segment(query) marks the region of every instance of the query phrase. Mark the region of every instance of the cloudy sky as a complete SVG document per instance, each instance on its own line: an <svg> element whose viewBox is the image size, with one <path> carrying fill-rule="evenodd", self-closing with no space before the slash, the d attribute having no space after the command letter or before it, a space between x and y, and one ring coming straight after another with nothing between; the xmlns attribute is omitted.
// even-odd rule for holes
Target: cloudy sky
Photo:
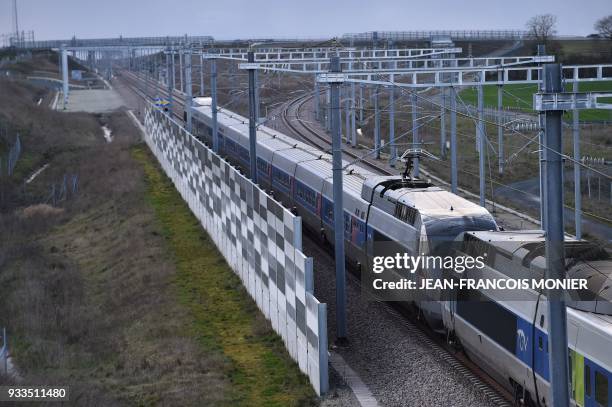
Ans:
<svg viewBox="0 0 612 407"><path fill-rule="evenodd" d="M612 2L608 0L516 0L510 1L488 0L445 0L425 1L403 0L270 0L266 1L248 0L107 0L101 1L79 0L18 0L20 29L34 30L37 39L65 39L75 35L80 38L172 35L189 34L212 35L219 39L266 37L288 37L327 38L351 32L395 30L472 29L523 29L527 19L534 14L551 13L558 17L558 33L565 35L586 35L593 32L593 23L602 16L612 13ZM12 0L0 0L0 35L11 31Z"/></svg>

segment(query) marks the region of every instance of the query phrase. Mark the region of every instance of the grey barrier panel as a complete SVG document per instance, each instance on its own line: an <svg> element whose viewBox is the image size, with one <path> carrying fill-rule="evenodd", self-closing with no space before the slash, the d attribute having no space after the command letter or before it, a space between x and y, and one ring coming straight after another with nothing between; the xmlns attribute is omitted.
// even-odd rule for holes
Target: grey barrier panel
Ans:
<svg viewBox="0 0 612 407"><path fill-rule="evenodd" d="M301 247L301 219L295 216L224 160L214 153L165 114L148 105L145 114L145 140L162 167L227 262L240 279L249 294L283 340L290 355L297 363L301 371L307 374L314 389L320 395L328 390L327 318L326 305L321 303L313 296L312 259L302 254Z"/></svg>

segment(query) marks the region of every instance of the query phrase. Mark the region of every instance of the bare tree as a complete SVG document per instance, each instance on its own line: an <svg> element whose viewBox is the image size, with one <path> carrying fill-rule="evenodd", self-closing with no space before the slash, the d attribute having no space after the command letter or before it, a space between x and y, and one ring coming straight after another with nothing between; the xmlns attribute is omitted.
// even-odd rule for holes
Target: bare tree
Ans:
<svg viewBox="0 0 612 407"><path fill-rule="evenodd" d="M543 43L547 43L550 38L556 33L556 27L557 16L550 14L544 14L540 15L537 15L529 19L526 25L529 34L532 38L542 42Z"/></svg>
<svg viewBox="0 0 612 407"><path fill-rule="evenodd" d="M594 27L601 36L606 38L608 39L612 39L612 15L607 16L600 19L595 23Z"/></svg>

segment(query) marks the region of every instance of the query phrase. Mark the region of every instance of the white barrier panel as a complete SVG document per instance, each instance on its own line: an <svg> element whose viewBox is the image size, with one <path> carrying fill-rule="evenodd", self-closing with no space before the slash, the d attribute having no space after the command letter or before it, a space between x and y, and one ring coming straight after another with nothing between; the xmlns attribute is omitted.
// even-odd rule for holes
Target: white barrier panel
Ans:
<svg viewBox="0 0 612 407"><path fill-rule="evenodd" d="M297 363L301 371L306 374L318 395L326 393L328 389L327 319L326 304L322 304L313 296L312 271L312 259L305 256L301 250L301 218L294 215L185 130L176 122L160 111L149 105L145 113L145 139L149 147L174 185L214 242L232 269L240 278L247 291L282 339L290 355Z"/></svg>

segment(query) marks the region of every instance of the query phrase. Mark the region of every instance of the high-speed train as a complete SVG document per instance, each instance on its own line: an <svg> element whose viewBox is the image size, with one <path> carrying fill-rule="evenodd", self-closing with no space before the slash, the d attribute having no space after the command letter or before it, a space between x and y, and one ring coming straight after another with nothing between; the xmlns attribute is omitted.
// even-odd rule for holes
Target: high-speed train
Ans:
<svg viewBox="0 0 612 407"><path fill-rule="evenodd" d="M488 276L543 273L544 265L542 232L500 232L494 219L486 209L418 178L395 176L379 176L359 166L344 162L343 184L344 228L347 262L358 269L370 264L376 248L383 247L392 252L412 255L433 253L445 241L469 242L469 248L484 246L492 253L487 259L485 270ZM494 293L461 291L458 295L466 298L444 299L434 296L417 304L422 313L433 328L453 335L469 356L528 405L548 405L548 369L546 305L545 297L539 292L520 291L524 298L511 300L496 298ZM297 212L303 218L303 225L333 243L332 160L330 155L265 126L259 126L257 132L257 160L258 182L262 188L273 192L276 199ZM598 292L592 309L576 303L568 311L568 326L573 402L581 406L610 406L612 351L612 310L608 309L611 297ZM219 109L217 118L220 154L249 174L248 119L226 109ZM212 124L210 98L195 98L192 109L193 133L206 144L212 145ZM577 262L572 270L588 267L589 272L609 275L612 271L609 260L600 252L601 259L591 262Z"/></svg>
<svg viewBox="0 0 612 407"><path fill-rule="evenodd" d="M386 251L414 255L433 250L440 242L451 241L464 231L483 230L497 230L497 224L487 210L469 201L420 179L397 176L379 176L357 165L350 165L345 161L342 166L347 168L343 174L344 233L347 261L358 268L371 263L376 247L384 247ZM258 182L262 188L273 191L275 198L289 208L293 208L302 217L303 225L329 242L334 242L332 190L332 156L265 126L259 126L257 132L257 160ZM249 138L248 119L224 109L219 109L217 118L219 143L219 153L248 174L249 170ZM210 98L196 98L192 113L194 135L207 144L212 145L212 124ZM441 326L442 316L441 302L435 301L422 303L423 315L433 327Z"/></svg>
<svg viewBox="0 0 612 407"><path fill-rule="evenodd" d="M457 301L445 302L443 308L444 327L458 338L467 354L501 383L511 387L517 396L532 405L547 405L549 390L549 368L547 302L544 293L528 289L521 289L513 292L494 290L459 291ZM580 291L580 298L567 298L568 343L572 404L587 406L612 406L612 263L608 252L596 244L567 238L565 244L567 278L587 278L589 291ZM466 254L487 253L486 264L482 270L471 269L464 278L495 279L507 278L522 279L540 279L545 277L545 238L542 231L481 231L464 233L461 239Z"/></svg>

